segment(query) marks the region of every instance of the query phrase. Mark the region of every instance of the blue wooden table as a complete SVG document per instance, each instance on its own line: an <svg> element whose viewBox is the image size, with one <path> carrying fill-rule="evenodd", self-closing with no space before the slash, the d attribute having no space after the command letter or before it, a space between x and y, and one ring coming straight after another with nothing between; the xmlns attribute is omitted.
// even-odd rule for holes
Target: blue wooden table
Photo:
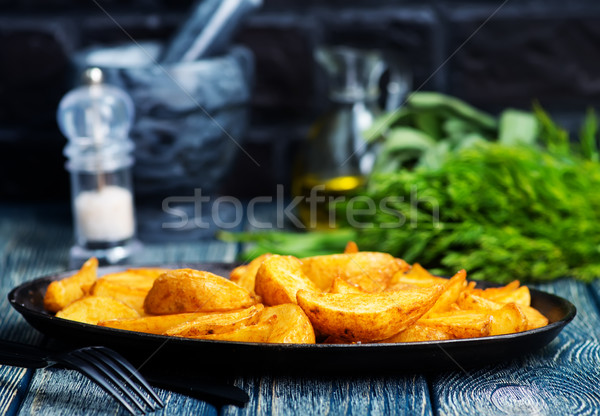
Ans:
<svg viewBox="0 0 600 416"><path fill-rule="evenodd" d="M228 406L218 409L204 402L164 390L158 390L167 407L155 414L240 415L267 414L317 414L342 415L387 414L446 415L461 414L484 415L600 415L600 281L588 285L568 279L535 286L542 290L557 294L570 300L578 309L577 316L550 345L536 352L511 361L464 371L460 369L428 374L403 374L381 377L331 377L326 380L307 377L246 377L237 379L234 383L249 393L252 401L244 408ZM26 208L19 206L2 206L0 210L0 338L38 344L45 342L42 335L30 327L8 304L5 296L12 287L39 276L67 269L69 248L72 240L68 209L53 207ZM0 366L0 414L81 415L127 414L125 410L84 377L74 371L56 368L32 370ZM215 261L234 261L237 251L236 245L215 241L147 245L136 262L142 264Z"/></svg>

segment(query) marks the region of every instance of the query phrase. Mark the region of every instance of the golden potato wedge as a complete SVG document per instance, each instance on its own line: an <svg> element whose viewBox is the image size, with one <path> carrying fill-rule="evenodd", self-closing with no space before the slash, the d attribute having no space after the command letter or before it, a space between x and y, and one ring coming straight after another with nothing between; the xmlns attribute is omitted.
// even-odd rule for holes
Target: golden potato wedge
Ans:
<svg viewBox="0 0 600 416"><path fill-rule="evenodd" d="M524 313L514 303L510 303L497 310L491 311L490 314L493 317L490 331L490 335L500 335L525 331L527 328L527 319Z"/></svg>
<svg viewBox="0 0 600 416"><path fill-rule="evenodd" d="M399 282L392 284L388 284L384 290L384 292L398 291L415 289L421 287L423 287L415 285L401 282Z"/></svg>
<svg viewBox="0 0 600 416"><path fill-rule="evenodd" d="M394 274L388 283L388 286L393 286L401 283L413 285L421 287L425 287L438 284L445 284L448 279L432 275L418 263L414 263L410 269L400 271Z"/></svg>
<svg viewBox="0 0 600 416"><path fill-rule="evenodd" d="M344 250L344 254L347 254L358 253L359 251L357 244L353 241L349 241L346 245L345 249Z"/></svg>
<svg viewBox="0 0 600 416"><path fill-rule="evenodd" d="M426 326L415 323L403 331L391 337L379 342L384 343L418 342L427 341L434 341L452 339L451 334L440 329Z"/></svg>
<svg viewBox="0 0 600 416"><path fill-rule="evenodd" d="M527 319L527 330L539 328L548 325L549 321L545 316L536 309L530 306L516 305L525 315Z"/></svg>
<svg viewBox="0 0 600 416"><path fill-rule="evenodd" d="M476 284L477 283L473 281L469 281L471 282L468 282L467 286L464 290L464 292L468 292L475 293L476 289L475 290Z"/></svg>
<svg viewBox="0 0 600 416"><path fill-rule="evenodd" d="M374 252L359 252L355 253L326 255L302 258L302 271L320 289L325 291L330 288L335 277L339 277L348 282L359 286L369 292L379 292L385 289L389 280L396 272L408 269L409 264L386 253Z"/></svg>
<svg viewBox="0 0 600 416"><path fill-rule="evenodd" d="M456 304L458 303L451 303L453 304L449 305L448 309L449 313L451 311L459 311L462 309Z"/></svg>
<svg viewBox="0 0 600 416"><path fill-rule="evenodd" d="M44 298L44 305L45 309L51 312L57 312L73 302L83 297L96 280L97 276L98 260L94 257L86 261L78 272L67 278L57 281L51 282L46 291Z"/></svg>
<svg viewBox="0 0 600 416"><path fill-rule="evenodd" d="M189 269L179 269L168 271L155 280L153 285L145 298L144 307L145 312L151 314L171 314L189 312L210 312L227 311L249 307L255 303L255 299L248 291L225 278L208 272Z"/></svg>
<svg viewBox="0 0 600 416"><path fill-rule="evenodd" d="M273 254L266 253L252 260L249 264L244 266L240 266L232 270L230 276L230 280L233 281L250 292L255 294L255 283L256 277L258 270L264 261Z"/></svg>
<svg viewBox="0 0 600 416"><path fill-rule="evenodd" d="M501 309L505 306L500 303L484 298L468 292L464 292L459 295L458 303L461 309L465 310L486 311L492 311ZM525 315L527 323L526 330L542 327L548 324L548 319L537 310L529 306L516 305L522 312Z"/></svg>
<svg viewBox="0 0 600 416"><path fill-rule="evenodd" d="M348 293L369 293L366 292L358 286L351 284L340 278L336 277L333 281L329 293L335 293L339 294Z"/></svg>
<svg viewBox="0 0 600 416"><path fill-rule="evenodd" d="M167 315L147 316L136 318L122 318L99 321L98 325L112 328L155 334L162 334L170 328L175 326L192 320L204 315L212 313L213 312L201 312L199 313L187 313Z"/></svg>
<svg viewBox="0 0 600 416"><path fill-rule="evenodd" d="M443 285L411 290L372 294L362 294L352 293L340 294L318 293L301 290L297 293L298 304L306 313L314 327L323 334L332 335L351 341L359 341L364 342L377 341L388 338L398 333L412 324L431 308L444 289Z"/></svg>
<svg viewBox="0 0 600 416"><path fill-rule="evenodd" d="M273 328L267 339L268 343L286 343L315 344L315 335L313 327L309 319L301 308L295 304L288 303L266 308L263 314L263 319L269 320L272 315L275 318L272 324Z"/></svg>
<svg viewBox="0 0 600 416"><path fill-rule="evenodd" d="M240 328L230 331L217 334L209 334L196 336L190 338L213 340L247 342L255 342L266 343L273 330L273 326L278 317L269 311L271 307L267 307L260 314L257 324L250 325L246 325Z"/></svg>
<svg viewBox="0 0 600 416"><path fill-rule="evenodd" d="M213 334L201 335L194 337L189 337L196 339L216 340L225 341L250 342L257 343L266 343L273 329L273 325L272 322L260 322L255 325L245 326L235 330L218 334Z"/></svg>
<svg viewBox="0 0 600 416"><path fill-rule="evenodd" d="M287 343L310 344L315 343L315 336L313 328L307 316L298 305L288 303L265 308L256 323L242 326L226 332L193 336L191 338L248 342L281 343Z"/></svg>
<svg viewBox="0 0 600 416"><path fill-rule="evenodd" d="M348 341L339 337L333 336L329 336L321 343L326 344L353 344L353 342Z"/></svg>
<svg viewBox="0 0 600 416"><path fill-rule="evenodd" d="M146 296L153 285L157 277L169 270L165 269L138 269L108 274L101 277L95 282L91 289L91 294L97 296L105 296L112 297L132 307L141 315L145 314L143 305Z"/></svg>
<svg viewBox="0 0 600 416"><path fill-rule="evenodd" d="M91 324L97 324L97 322L120 318L135 318L140 316L134 309L115 299L109 297L93 296L88 296L73 302L63 309L56 313L56 317Z"/></svg>
<svg viewBox="0 0 600 416"><path fill-rule="evenodd" d="M475 288L475 282L470 282L474 285L470 290L476 295L487 299L494 300L507 294L510 293L519 288L520 284L518 280L515 280L504 286L498 287L493 287L485 289Z"/></svg>
<svg viewBox="0 0 600 416"><path fill-rule="evenodd" d="M466 271L463 269L458 272L446 283L444 292L442 294L430 310L426 313L424 317L430 316L433 314L440 312L449 311L450 305L456 302L461 292L466 285Z"/></svg>
<svg viewBox="0 0 600 416"><path fill-rule="evenodd" d="M258 270L256 275L255 286L256 293L260 296L265 304L271 306L289 303L296 303L296 292L301 289L318 292L318 290L314 283L305 276L302 270L302 262L294 256L286 256L272 255L263 261Z"/></svg>
<svg viewBox="0 0 600 416"><path fill-rule="evenodd" d="M159 268L131 268L126 271L127 272L151 278L151 281L153 281L161 275L173 269Z"/></svg>
<svg viewBox="0 0 600 416"><path fill-rule="evenodd" d="M529 289L527 286L522 286L517 289L509 293L505 293L505 294L494 297L493 300L500 303L514 303L520 306L530 306L531 301L531 297Z"/></svg>
<svg viewBox="0 0 600 416"><path fill-rule="evenodd" d="M239 281L242 277L247 271L249 266L248 264L246 264L238 266L231 270L229 278L232 282L238 283Z"/></svg>
<svg viewBox="0 0 600 416"><path fill-rule="evenodd" d="M487 336L490 334L492 326L492 315L480 312L464 311L447 312L439 313L427 318L423 318L417 321L421 325L440 330L448 333L454 338L460 339L465 338L473 338Z"/></svg>
<svg viewBox="0 0 600 416"><path fill-rule="evenodd" d="M195 337L201 335L229 332L242 327L258 323L260 314L265 307L261 304L257 304L245 309L226 312L208 313L198 317L190 321L185 322L170 328L165 331L165 335L185 337Z"/></svg>
<svg viewBox="0 0 600 416"><path fill-rule="evenodd" d="M502 308L503 304L482 297L477 295L472 292L467 292L465 291L460 294L457 301L458 306L463 310L483 311L487 311L498 310Z"/></svg>

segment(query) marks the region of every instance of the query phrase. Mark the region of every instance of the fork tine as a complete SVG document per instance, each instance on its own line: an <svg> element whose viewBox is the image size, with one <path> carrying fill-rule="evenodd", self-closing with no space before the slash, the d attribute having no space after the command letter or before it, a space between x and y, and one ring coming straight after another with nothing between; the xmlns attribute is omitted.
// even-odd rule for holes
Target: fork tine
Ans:
<svg viewBox="0 0 600 416"><path fill-rule="evenodd" d="M144 388L144 391L151 396L150 398L143 392L139 385L131 381L131 377L123 370L124 363L113 357L109 354L103 352L104 348L98 348L93 347L89 348L85 348L84 352L93 356L99 361L107 363L109 368L127 382L130 386L146 403L153 411L160 407L164 407L164 404L152 389ZM141 378L142 381L138 380L140 383L145 379ZM155 401L151 400L153 397Z"/></svg>
<svg viewBox="0 0 600 416"><path fill-rule="evenodd" d="M69 353L71 356L75 356L93 366L107 378L141 411L145 413L145 405L131 392L129 388L135 385L129 379L121 380L117 378L111 368L97 358L86 353L86 348L73 351Z"/></svg>
<svg viewBox="0 0 600 416"><path fill-rule="evenodd" d="M77 357L65 355L55 360L68 364L73 368L79 371L95 382L124 406L131 414L135 415L136 413L134 409L121 395L119 391L111 384L107 380L104 375L100 373L97 369L92 366L85 361Z"/></svg>
<svg viewBox="0 0 600 416"><path fill-rule="evenodd" d="M159 407L164 407L164 403L156 393L147 381L132 364L116 351L104 347L94 346L89 349L93 349L104 356L111 359L111 360L122 368L128 371L132 377L133 377L143 386L145 391L159 404Z"/></svg>

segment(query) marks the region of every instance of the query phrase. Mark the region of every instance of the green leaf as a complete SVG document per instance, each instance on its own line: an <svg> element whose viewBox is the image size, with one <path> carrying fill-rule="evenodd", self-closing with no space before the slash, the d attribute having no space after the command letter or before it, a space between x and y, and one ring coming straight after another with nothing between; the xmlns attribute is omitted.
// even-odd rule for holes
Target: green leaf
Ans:
<svg viewBox="0 0 600 416"><path fill-rule="evenodd" d="M402 119L407 117L411 112L408 108L402 107L392 112L384 114L375 119L370 127L363 132L363 136L368 144L369 143L374 141L385 135L393 125Z"/></svg>
<svg viewBox="0 0 600 416"><path fill-rule="evenodd" d="M597 140L598 120L593 108L589 108L580 131L580 145L582 156L589 160L597 162L599 161L599 156Z"/></svg>
<svg viewBox="0 0 600 416"><path fill-rule="evenodd" d="M538 121L534 115L528 112L511 109L507 109L501 113L499 124L499 142L506 145L510 145L525 144L529 145L534 144L538 136L539 128Z"/></svg>
<svg viewBox="0 0 600 416"><path fill-rule="evenodd" d="M383 144L375 162L373 173L391 172L395 171L406 162L416 163L424 152L431 148L435 147L436 143L430 136L418 130L408 127L396 127L389 132Z"/></svg>
<svg viewBox="0 0 600 416"><path fill-rule="evenodd" d="M540 125L540 138L547 147L549 151L561 155L566 155L570 154L569 136L567 131L555 124L548 114L541 106L538 102L534 102L533 107L534 113Z"/></svg>
<svg viewBox="0 0 600 416"><path fill-rule="evenodd" d="M471 106L465 102L454 97L434 92L417 92L409 95L407 99L407 105L412 109L416 111L421 111L425 110L434 111L448 111L456 117L461 118L485 129L494 130L497 128L497 124L496 119L492 116Z"/></svg>
<svg viewBox="0 0 600 416"><path fill-rule="evenodd" d="M429 136L433 139L437 141L442 138L442 128L439 117L437 113L433 111L425 111L421 112L418 112L413 115L413 120L417 129L418 129Z"/></svg>

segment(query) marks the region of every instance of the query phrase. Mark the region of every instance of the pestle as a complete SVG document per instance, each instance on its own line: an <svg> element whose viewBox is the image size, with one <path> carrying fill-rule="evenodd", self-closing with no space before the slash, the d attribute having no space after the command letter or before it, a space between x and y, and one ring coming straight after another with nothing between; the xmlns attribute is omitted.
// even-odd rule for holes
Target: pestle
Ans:
<svg viewBox="0 0 600 416"><path fill-rule="evenodd" d="M262 0L200 0L194 6L191 16L179 29L163 51L159 60L160 64L172 64L178 62L188 62L197 60L204 57L217 55L225 51L242 19L250 12L262 5Z"/></svg>

